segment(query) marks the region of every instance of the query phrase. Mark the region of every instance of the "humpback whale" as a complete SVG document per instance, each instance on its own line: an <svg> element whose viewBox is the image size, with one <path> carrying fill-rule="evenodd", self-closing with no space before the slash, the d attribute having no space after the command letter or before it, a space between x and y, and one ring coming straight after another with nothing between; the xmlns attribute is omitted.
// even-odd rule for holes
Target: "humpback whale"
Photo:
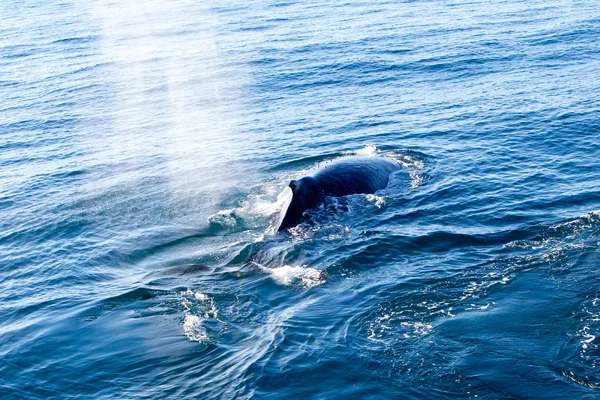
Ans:
<svg viewBox="0 0 600 400"><path fill-rule="evenodd" d="M289 183L293 196L278 231L284 230L297 225L302 221L304 212L317 206L328 196L339 197L354 194L372 194L379 190L384 189L388 184L390 174L402 167L398 162L382 157L368 157L353 156L341 158L327 165L312 176L307 176L297 180L293 180Z"/></svg>

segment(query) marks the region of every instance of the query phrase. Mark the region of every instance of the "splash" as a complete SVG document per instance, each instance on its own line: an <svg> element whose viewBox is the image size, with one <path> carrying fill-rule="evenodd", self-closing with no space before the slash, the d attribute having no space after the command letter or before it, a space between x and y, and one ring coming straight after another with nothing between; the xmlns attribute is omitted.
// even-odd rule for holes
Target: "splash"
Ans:
<svg viewBox="0 0 600 400"><path fill-rule="evenodd" d="M184 309L184 317L183 328L185 336L190 340L206 344L209 340L209 334L204 322L210 319L220 321L217 308L212 298L204 294L195 292L188 288L186 291L180 292L181 303Z"/></svg>
<svg viewBox="0 0 600 400"><path fill-rule="evenodd" d="M376 146L372 145L367 145L361 149L357 150L353 152L349 152L349 154L353 154L359 156L376 156L378 153Z"/></svg>
<svg viewBox="0 0 600 400"><path fill-rule="evenodd" d="M265 219L269 221L267 228L264 232L257 236L256 240L263 240L265 235L271 235L275 234L280 224L283 217L283 210L286 210L292 198L292 194L291 190L285 189L279 193L275 193L280 185L272 185L265 188L265 192L260 194L251 194L243 201L239 207L222 210L208 217L208 221L210 225L223 229L232 230L237 229L244 230L258 228L264 226ZM276 195L276 200L272 200Z"/></svg>
<svg viewBox="0 0 600 400"><path fill-rule="evenodd" d="M374 205L375 207L380 208L385 204L385 197L372 194L367 194L366 197L367 201L368 201Z"/></svg>
<svg viewBox="0 0 600 400"><path fill-rule="evenodd" d="M305 266L297 266L283 265L285 266L270 269L271 277L279 284L285 286L290 286L297 283L306 288L308 288L320 285L324 283L323 271Z"/></svg>
<svg viewBox="0 0 600 400"><path fill-rule="evenodd" d="M202 320L198 316L191 314L186 314L184 320L183 327L185 336L191 341L195 341L200 343L204 343L208 342L208 336L206 331L202 325Z"/></svg>

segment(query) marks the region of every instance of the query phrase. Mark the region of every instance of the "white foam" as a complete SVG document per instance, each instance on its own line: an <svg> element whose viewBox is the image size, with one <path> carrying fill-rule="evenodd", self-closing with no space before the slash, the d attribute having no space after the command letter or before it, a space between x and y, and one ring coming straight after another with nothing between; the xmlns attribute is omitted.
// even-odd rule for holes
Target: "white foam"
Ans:
<svg viewBox="0 0 600 400"><path fill-rule="evenodd" d="M197 299L201 301L207 301L209 299L207 295L200 293L195 293L194 296Z"/></svg>
<svg viewBox="0 0 600 400"><path fill-rule="evenodd" d="M234 217L236 209L227 209L216 212L218 213L208 216L208 222L212 224L217 224L225 226L235 226L237 222L235 217Z"/></svg>
<svg viewBox="0 0 600 400"><path fill-rule="evenodd" d="M377 150L376 146L372 145L366 145L365 147L354 152L355 155L362 156L373 156L377 155Z"/></svg>
<svg viewBox="0 0 600 400"><path fill-rule="evenodd" d="M385 197L372 194L367 194L366 197L367 201L368 201L378 208L381 208L382 206L385 202Z"/></svg>
<svg viewBox="0 0 600 400"><path fill-rule="evenodd" d="M184 309L184 315L183 330L185 335L189 340L201 343L206 343L209 339L208 332L203 324L205 320L212 319L219 321L218 312L217 308L212 298L202 293L192 291L191 289L188 289L180 293L181 299L181 303Z"/></svg>
<svg viewBox="0 0 600 400"><path fill-rule="evenodd" d="M206 343L208 340L208 335L206 329L202 326L202 322L201 318L195 315L187 313L185 316L183 327L184 333L187 338L192 341L196 341L200 343Z"/></svg>
<svg viewBox="0 0 600 400"><path fill-rule="evenodd" d="M323 274L321 270L316 269L305 266L296 266L284 265L284 266L271 269L269 270L274 280L279 284L286 286L292 285L298 282L305 287L313 287L324 283Z"/></svg>
<svg viewBox="0 0 600 400"><path fill-rule="evenodd" d="M388 154L387 156L392 159L400 163L404 167L408 170L409 176L411 180L411 186L414 190L421 185L424 179L421 175L421 171L424 167L424 164L422 160L415 159L415 158L408 155Z"/></svg>

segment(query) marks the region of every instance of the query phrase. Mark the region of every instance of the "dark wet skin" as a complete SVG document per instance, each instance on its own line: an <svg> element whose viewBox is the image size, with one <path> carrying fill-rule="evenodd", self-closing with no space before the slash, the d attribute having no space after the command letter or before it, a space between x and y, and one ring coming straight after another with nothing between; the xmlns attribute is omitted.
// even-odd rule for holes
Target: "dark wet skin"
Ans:
<svg viewBox="0 0 600 400"><path fill-rule="evenodd" d="M293 193L293 197L280 226L278 232L295 226L302 221L304 212L315 207L321 203L326 196L334 196L339 197L354 194L372 194L386 187L388 183L390 174L402 167L396 161L379 157L346 157L340 160L332 162L319 171L313 176L304 177L298 180L292 180L289 185Z"/></svg>

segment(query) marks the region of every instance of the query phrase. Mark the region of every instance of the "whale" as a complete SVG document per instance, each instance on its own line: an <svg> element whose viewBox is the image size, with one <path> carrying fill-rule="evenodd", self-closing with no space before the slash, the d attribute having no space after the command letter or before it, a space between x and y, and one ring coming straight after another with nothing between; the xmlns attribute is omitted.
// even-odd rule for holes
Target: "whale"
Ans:
<svg viewBox="0 0 600 400"><path fill-rule="evenodd" d="M295 226L304 220L304 213L322 203L327 196L340 197L355 194L372 194L387 187L390 175L401 168L400 163L391 159L380 157L349 156L343 157L328 164L311 176L306 176L290 182L288 187L292 190L293 196L277 231L283 231Z"/></svg>

